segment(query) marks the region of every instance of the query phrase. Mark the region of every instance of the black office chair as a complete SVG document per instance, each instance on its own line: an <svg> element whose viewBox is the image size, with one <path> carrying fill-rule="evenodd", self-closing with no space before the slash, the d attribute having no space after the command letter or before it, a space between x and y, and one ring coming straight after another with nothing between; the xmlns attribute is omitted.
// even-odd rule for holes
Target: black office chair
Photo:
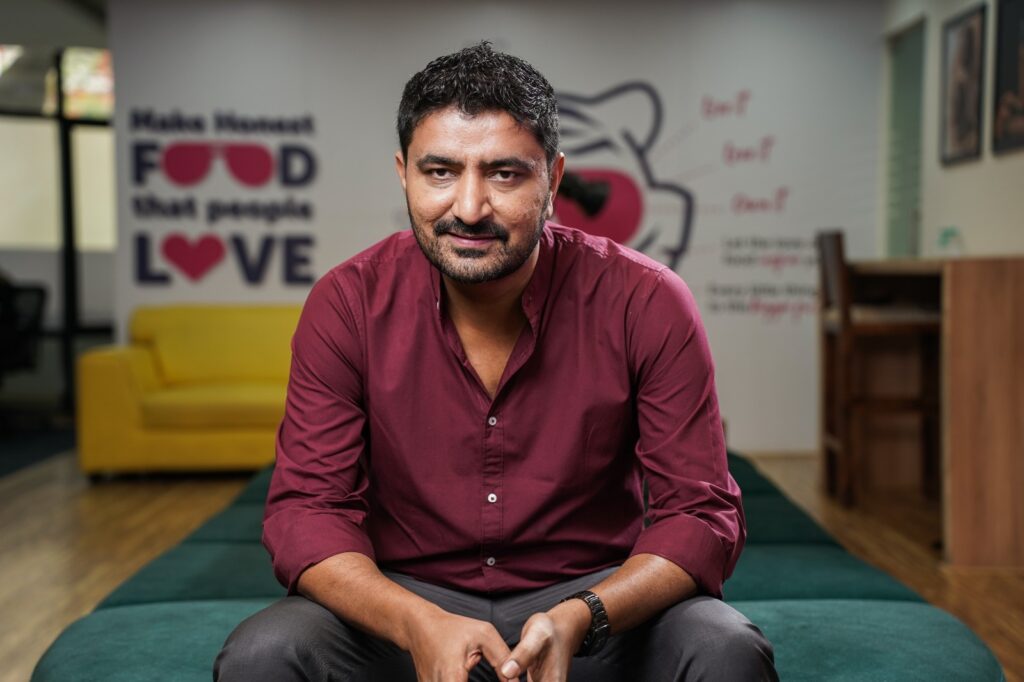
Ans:
<svg viewBox="0 0 1024 682"><path fill-rule="evenodd" d="M39 285L18 285L0 282L0 384L5 375L13 372L34 369L37 365L42 334L42 323L47 294L46 288Z"/></svg>

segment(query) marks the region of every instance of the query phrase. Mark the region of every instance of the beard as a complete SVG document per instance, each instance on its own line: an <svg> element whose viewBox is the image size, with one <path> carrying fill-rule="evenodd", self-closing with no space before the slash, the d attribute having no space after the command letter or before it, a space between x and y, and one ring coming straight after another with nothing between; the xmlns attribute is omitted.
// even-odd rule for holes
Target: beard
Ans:
<svg viewBox="0 0 1024 682"><path fill-rule="evenodd" d="M442 274L454 281L466 284L476 284L500 279L517 271L530 257L539 242L547 218L542 212L533 233L521 244L510 244L510 231L502 225L489 219L470 225L456 218L439 220L430 225L417 225L406 203L413 233L424 255ZM475 249L455 247L441 238L446 234L464 237L487 237L497 239L497 252L493 247L486 252Z"/></svg>

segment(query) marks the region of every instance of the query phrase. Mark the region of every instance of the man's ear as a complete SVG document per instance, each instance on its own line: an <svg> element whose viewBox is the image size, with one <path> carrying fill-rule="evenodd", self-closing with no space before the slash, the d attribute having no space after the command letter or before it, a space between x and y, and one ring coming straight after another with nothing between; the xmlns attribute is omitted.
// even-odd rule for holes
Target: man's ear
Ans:
<svg viewBox="0 0 1024 682"><path fill-rule="evenodd" d="M547 218L551 218L554 213L553 203L556 196L564 173L565 163L565 154L560 152L552 165L550 173L550 178L548 204L546 208Z"/></svg>
<svg viewBox="0 0 1024 682"><path fill-rule="evenodd" d="M401 183L404 192L406 189L405 161L401 149L395 152L395 168Z"/></svg>

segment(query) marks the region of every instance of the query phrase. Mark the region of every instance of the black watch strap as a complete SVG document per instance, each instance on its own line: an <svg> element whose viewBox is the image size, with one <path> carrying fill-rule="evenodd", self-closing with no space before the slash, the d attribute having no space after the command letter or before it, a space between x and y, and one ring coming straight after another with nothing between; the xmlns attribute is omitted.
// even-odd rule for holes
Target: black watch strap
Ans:
<svg viewBox="0 0 1024 682"><path fill-rule="evenodd" d="M592 592L585 590L572 595L561 601L565 602L571 599L580 599L586 603L591 613L591 622L585 638L575 656L580 657L590 656L599 652L605 645L610 635L610 627L604 605L600 598Z"/></svg>

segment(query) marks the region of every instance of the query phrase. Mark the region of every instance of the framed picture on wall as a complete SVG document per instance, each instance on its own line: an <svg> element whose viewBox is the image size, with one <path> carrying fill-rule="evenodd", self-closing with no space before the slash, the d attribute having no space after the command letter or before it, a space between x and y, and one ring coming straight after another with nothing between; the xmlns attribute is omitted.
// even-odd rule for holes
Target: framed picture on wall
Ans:
<svg viewBox="0 0 1024 682"><path fill-rule="evenodd" d="M942 96L941 107L942 117L940 149L943 165L979 158L981 152L982 130L982 95L984 78L986 5L982 4L955 16L943 23Z"/></svg>
<svg viewBox="0 0 1024 682"><path fill-rule="evenodd" d="M1003 152L1024 147L1024 0L999 0L996 30L995 80L993 116L992 150L996 152Z"/></svg>

